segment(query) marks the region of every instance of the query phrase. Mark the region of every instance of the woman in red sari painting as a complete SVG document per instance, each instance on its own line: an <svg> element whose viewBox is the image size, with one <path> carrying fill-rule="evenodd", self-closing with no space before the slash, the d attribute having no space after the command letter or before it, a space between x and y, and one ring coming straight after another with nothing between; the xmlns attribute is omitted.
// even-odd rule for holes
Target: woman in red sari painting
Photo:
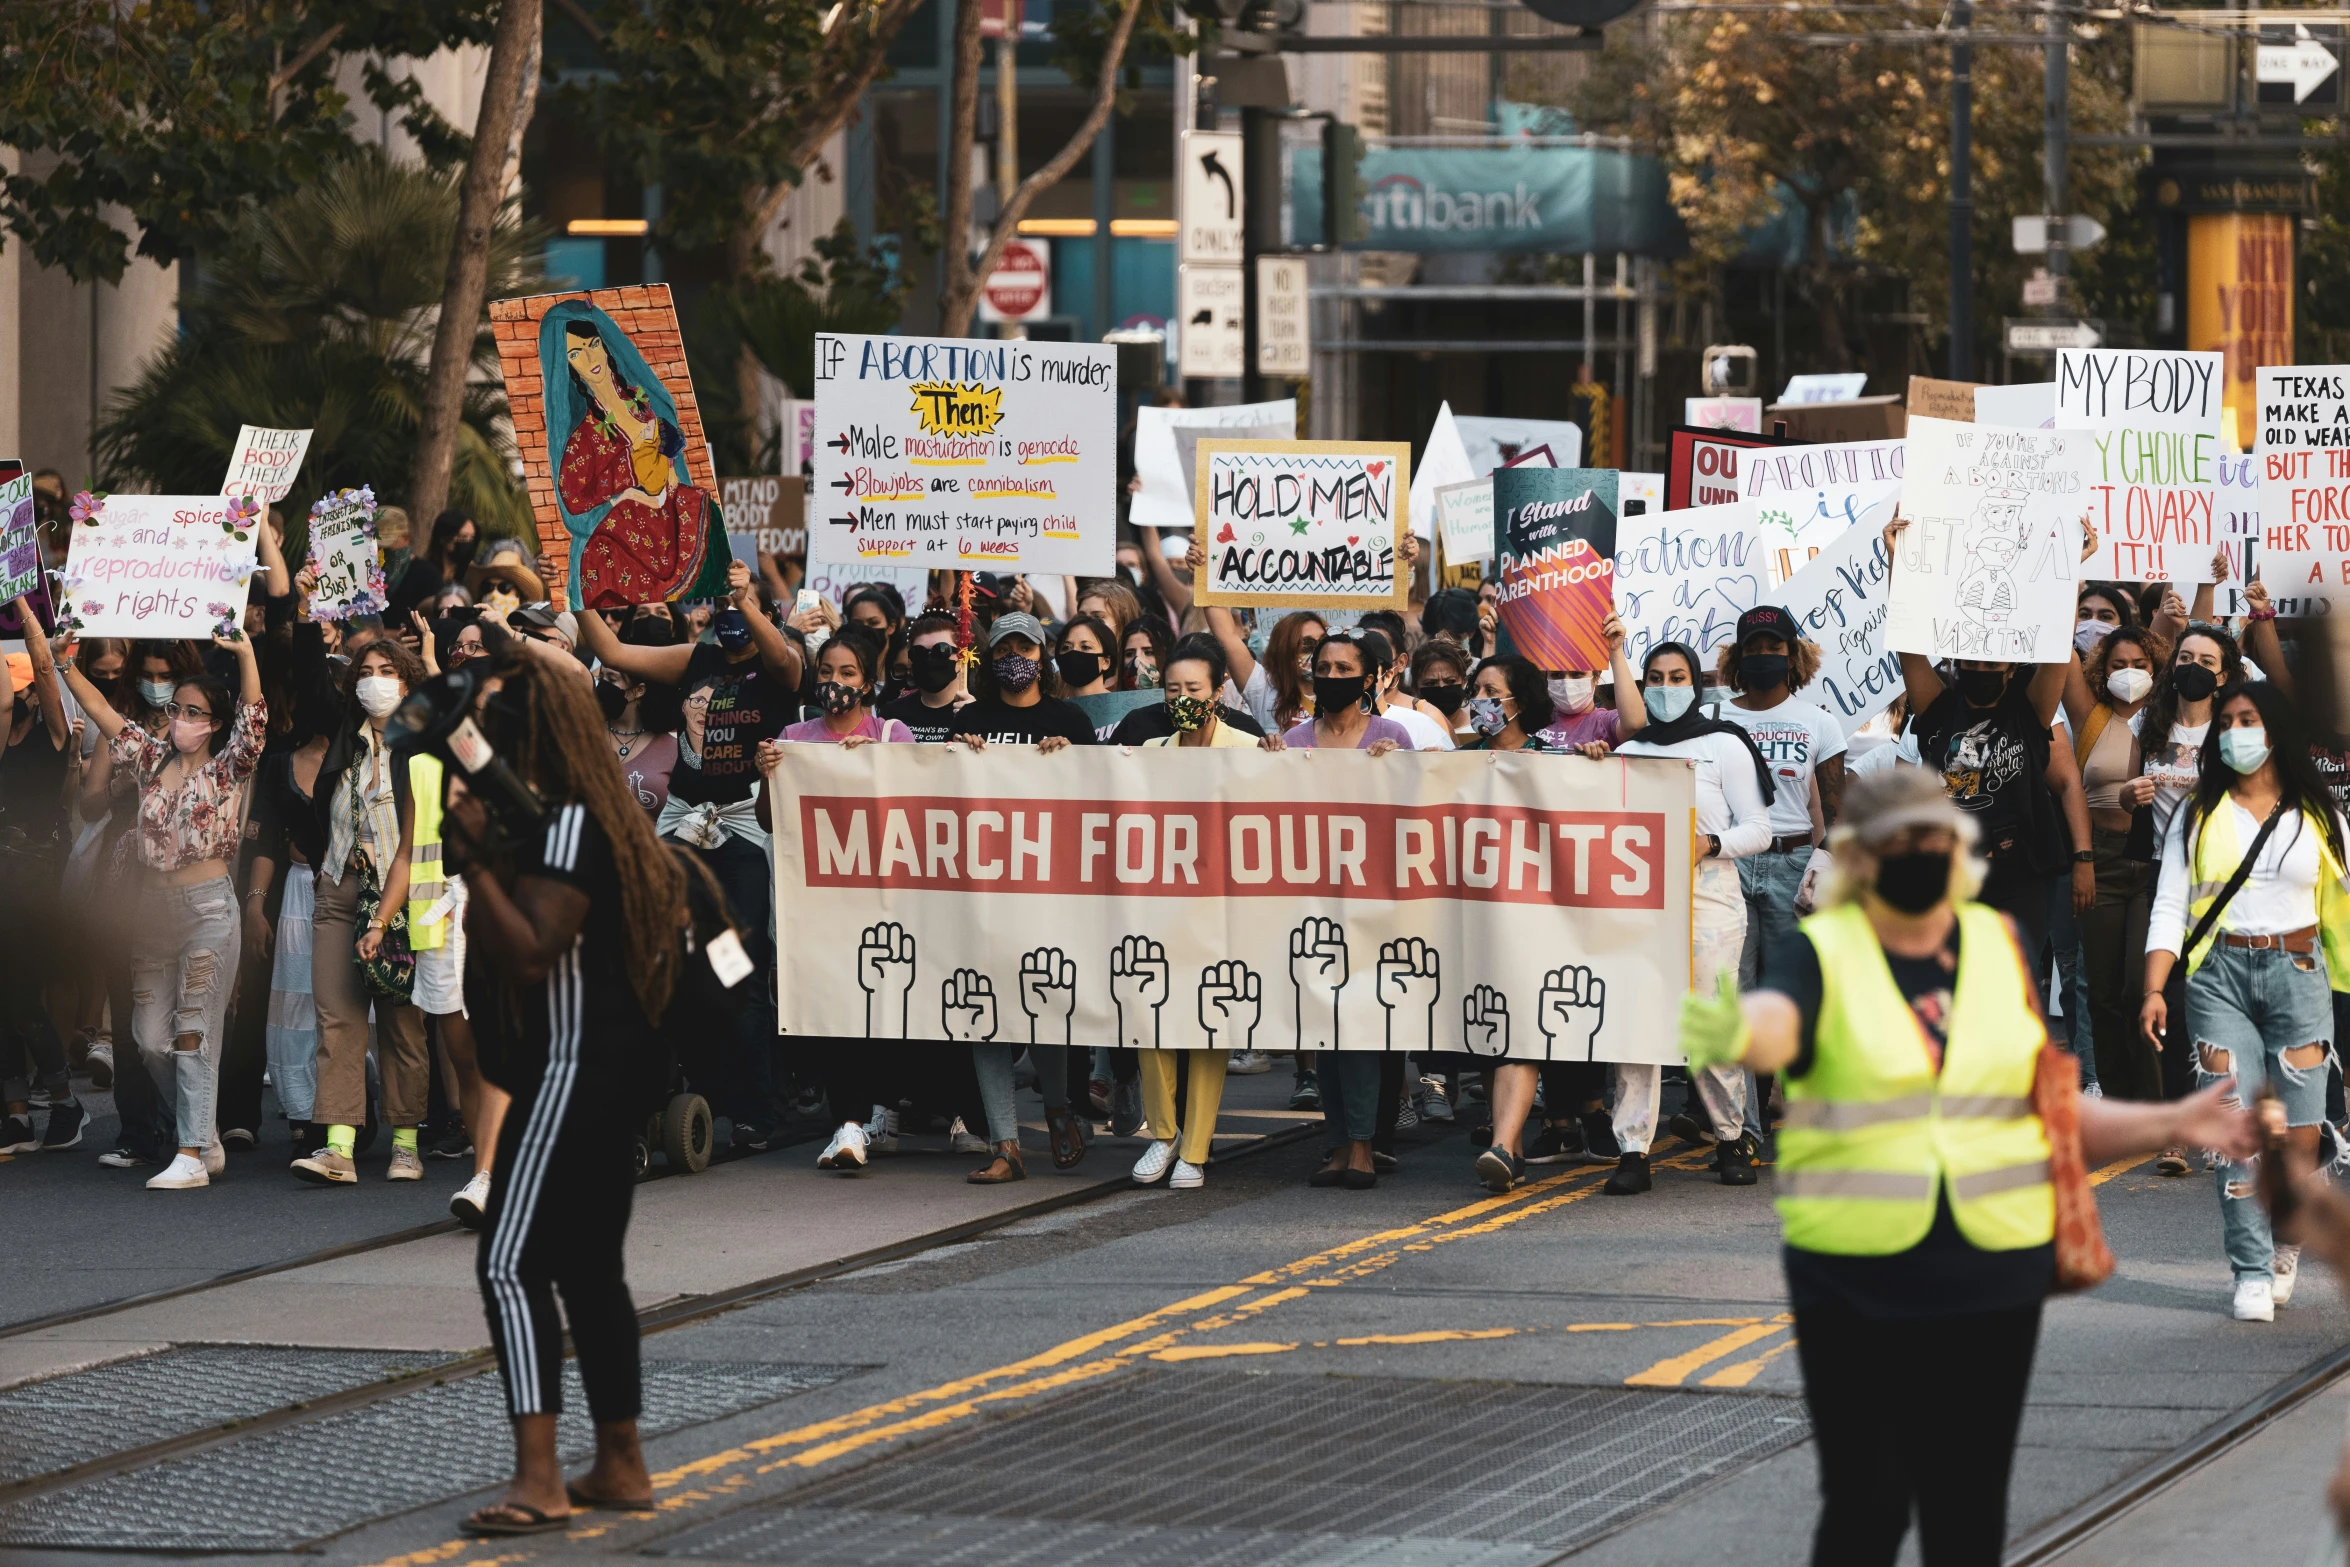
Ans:
<svg viewBox="0 0 2350 1567"><path fill-rule="evenodd" d="M610 503L582 549L580 602L589 609L659 602L683 595L701 574L708 554L709 503L706 495L679 476L685 440L676 425L659 416L646 392L622 379L595 323L574 319L563 325L563 347L581 415L564 443L558 478L564 510L578 516Z"/></svg>

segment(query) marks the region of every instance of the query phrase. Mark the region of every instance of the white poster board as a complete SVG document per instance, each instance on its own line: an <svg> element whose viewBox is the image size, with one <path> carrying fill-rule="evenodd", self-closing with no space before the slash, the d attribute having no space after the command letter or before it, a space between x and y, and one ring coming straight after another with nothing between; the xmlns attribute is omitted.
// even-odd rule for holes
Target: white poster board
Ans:
<svg viewBox="0 0 2350 1567"><path fill-rule="evenodd" d="M818 413L814 479L808 499L809 559L947 569L1106 575L1115 568L1117 353L1111 345L818 334L815 344Z"/></svg>
<svg viewBox="0 0 2350 1567"><path fill-rule="evenodd" d="M1801 695L1836 717L1847 739L1902 694L1904 683L1898 657L1885 645L1891 597L1891 562L1881 537L1897 503L1890 498L1878 501L1782 586L1777 597L1822 654L1821 670Z"/></svg>
<svg viewBox="0 0 2350 1567"><path fill-rule="evenodd" d="M800 585L821 594L837 608L845 608L845 600L855 587L868 584L888 585L897 589L911 616L921 613L928 596L928 572L922 568L880 565L867 562L836 563L810 562Z"/></svg>
<svg viewBox="0 0 2350 1567"><path fill-rule="evenodd" d="M63 580L62 625L84 637L211 638L240 625L252 576L258 565L252 529L258 524L259 500L222 497L113 494L92 496L87 509L77 501Z"/></svg>
<svg viewBox="0 0 2350 1567"><path fill-rule="evenodd" d="M1415 466L1409 502L1415 532L1422 538L1432 537L1431 530L1439 513L1435 495L1438 488L1469 482L1483 476L1490 470L1473 466L1448 400L1441 403Z"/></svg>
<svg viewBox="0 0 2350 1567"><path fill-rule="evenodd" d="M2032 663L2064 662L2071 656L2080 555L2082 503L2097 461L2093 438L2086 433L2014 430L1918 417L1908 424L1908 467L1899 507L1908 524L1896 553L1887 646L1925 656Z"/></svg>
<svg viewBox="0 0 2350 1567"><path fill-rule="evenodd" d="M1973 393L1976 423L2005 428L2053 428L2056 420L2056 386L2054 382L1977 386Z"/></svg>
<svg viewBox="0 0 2350 1567"><path fill-rule="evenodd" d="M2198 584L2212 580L2211 565L2217 534L2216 458L2224 451L2222 394L2225 356L2215 351L2063 350L2056 383L2056 428L2088 432L2093 438L2091 480L2083 504L2099 532L2100 549L2083 570L2088 579Z"/></svg>
<svg viewBox="0 0 2350 1567"><path fill-rule="evenodd" d="M1191 528L1195 520L1191 487L1177 453L1173 430L1180 426L1227 433L1273 425L1283 426L1279 439L1295 439L1297 404L1293 398L1270 402L1193 408L1143 407L1136 411L1134 463L1141 484L1132 501L1130 520L1137 527L1148 526L1166 530Z"/></svg>
<svg viewBox="0 0 2350 1567"><path fill-rule="evenodd" d="M1740 453L1739 479L1766 547L1765 561L1773 587L1787 581L1877 503L1899 498L1907 443L1896 439L1783 448L1757 448Z"/></svg>
<svg viewBox="0 0 2350 1567"><path fill-rule="evenodd" d="M1209 439L1199 443L1195 496L1196 537L1203 542L1208 562L1195 596L1202 605L1352 609L1405 608L1409 581L1400 546L1408 527L1409 443L1400 442L1249 441Z"/></svg>
<svg viewBox="0 0 2350 1567"><path fill-rule="evenodd" d="M1778 401L1782 404L1807 405L1850 401L1860 398L1866 389L1867 372L1843 372L1839 373L1806 373L1792 375Z"/></svg>
<svg viewBox="0 0 2350 1567"><path fill-rule="evenodd" d="M375 535L376 502L370 486L333 492L313 503L308 532L307 564L316 576L316 585L308 599L309 612L314 619L335 620L382 612L387 602L386 584Z"/></svg>
<svg viewBox="0 0 2350 1567"><path fill-rule="evenodd" d="M1652 513L1662 509L1665 483L1664 474L1619 471L1619 495L1620 515Z"/></svg>
<svg viewBox="0 0 2350 1567"><path fill-rule="evenodd" d="M2259 415L2256 461L2263 537L2260 559L2262 579L2283 615L2309 614L2350 602L2350 365L2257 368L2256 392Z"/></svg>
<svg viewBox="0 0 2350 1567"><path fill-rule="evenodd" d="M1482 476L1519 461L1525 453L1546 445L1552 452L1552 467L1582 467L1582 430L1570 421L1509 418L1502 416L1455 415L1453 421L1469 463L1471 476Z"/></svg>
<svg viewBox="0 0 2350 1567"><path fill-rule="evenodd" d="M1755 524L1755 503L1740 500L1712 506L1618 517L1615 589L1616 610L1627 630L1626 653L1636 671L1650 648L1660 641L1681 641L1705 656L1733 639L1738 615L1770 599L1764 540Z"/></svg>
<svg viewBox="0 0 2350 1567"><path fill-rule="evenodd" d="M1489 477L1440 487L1434 493L1446 561L1451 564L1489 563L1493 555L1493 480Z"/></svg>
<svg viewBox="0 0 2350 1567"><path fill-rule="evenodd" d="M255 495L272 505L284 499L295 482L314 431L309 429L293 430L245 426L241 428L221 490L223 496Z"/></svg>

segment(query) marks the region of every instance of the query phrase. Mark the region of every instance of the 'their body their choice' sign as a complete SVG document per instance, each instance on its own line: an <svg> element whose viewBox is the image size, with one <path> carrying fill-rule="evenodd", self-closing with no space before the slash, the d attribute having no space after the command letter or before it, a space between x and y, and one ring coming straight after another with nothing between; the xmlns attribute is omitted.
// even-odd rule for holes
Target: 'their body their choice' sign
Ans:
<svg viewBox="0 0 2350 1567"><path fill-rule="evenodd" d="M2056 386L2056 429L2088 432L2093 442L2085 507L2098 531L2101 547L2083 570L2087 578L2200 584L2212 580L2211 563L2216 543L2216 459L2223 453L2223 355L2215 352L2131 350L2066 350L2060 356Z"/></svg>
<svg viewBox="0 0 2350 1567"><path fill-rule="evenodd" d="M2308 613L2318 607L2297 602L2312 599L2334 607L2350 601L2350 365L2261 368L2257 370L2258 442L2253 458L2259 472L2263 579L2283 613Z"/></svg>
<svg viewBox="0 0 2350 1567"><path fill-rule="evenodd" d="M1250 441L1206 439L1199 442L1194 486L1195 528L1208 557L1206 579L1196 597L1204 604L1357 609L1406 606L1408 583L1399 543L1408 529L1409 443L1397 442Z"/></svg>
<svg viewBox="0 0 2350 1567"><path fill-rule="evenodd" d="M1010 573L1109 575L1115 569L1117 358L1109 345L818 334L815 350L818 411L814 477L807 500L810 559Z"/></svg>
<svg viewBox="0 0 2350 1567"><path fill-rule="evenodd" d="M1896 554L1887 644L1891 649L1930 656L2032 663L2064 662L2071 655L2084 497L2096 468L2096 450L2090 434L2015 430L1922 418L1911 420L1901 513L1909 522Z"/></svg>
<svg viewBox="0 0 2350 1567"><path fill-rule="evenodd" d="M66 593L64 623L84 637L210 638L240 623L257 557L251 531L258 525L258 502L236 498L115 494L77 498L63 583Z"/></svg>
<svg viewBox="0 0 2350 1567"><path fill-rule="evenodd" d="M1516 466L1496 470L1492 480L1499 589L1498 610L1505 646L1550 671L1606 669L1610 654L1600 628L1613 609L1617 532L1617 476L1613 470Z"/></svg>
<svg viewBox="0 0 2350 1567"><path fill-rule="evenodd" d="M221 493L226 496L254 495L271 504L284 500L295 482L314 431L308 429L296 430L271 429L246 425L241 427Z"/></svg>

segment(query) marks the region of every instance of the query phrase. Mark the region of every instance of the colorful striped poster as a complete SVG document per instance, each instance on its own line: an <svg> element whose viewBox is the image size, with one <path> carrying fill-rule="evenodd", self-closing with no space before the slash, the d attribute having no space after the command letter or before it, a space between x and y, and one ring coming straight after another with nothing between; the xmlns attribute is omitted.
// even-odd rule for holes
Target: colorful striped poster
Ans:
<svg viewBox="0 0 2350 1567"><path fill-rule="evenodd" d="M1608 650L1600 628L1613 609L1619 475L1610 469L1511 467L1497 470L1493 476L1502 635L1507 646L1549 671L1602 669L1608 664Z"/></svg>

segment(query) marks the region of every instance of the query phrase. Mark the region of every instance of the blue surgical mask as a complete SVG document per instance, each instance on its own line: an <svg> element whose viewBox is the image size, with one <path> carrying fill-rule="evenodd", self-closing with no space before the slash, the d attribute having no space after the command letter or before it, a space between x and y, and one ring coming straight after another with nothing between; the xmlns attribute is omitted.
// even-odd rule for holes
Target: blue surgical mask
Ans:
<svg viewBox="0 0 2350 1567"><path fill-rule="evenodd" d="M711 623L712 635L718 646L727 651L738 651L749 644L752 638L748 618L738 609L729 608L714 616Z"/></svg>
<svg viewBox="0 0 2350 1567"><path fill-rule="evenodd" d="M1643 701L1651 718L1658 722L1670 722L1683 716L1694 702L1697 694L1695 685L1651 685L1643 688Z"/></svg>
<svg viewBox="0 0 2350 1567"><path fill-rule="evenodd" d="M142 680L138 682L139 692L148 705L155 708L164 707L172 701L177 688L171 680L154 681Z"/></svg>
<svg viewBox="0 0 2350 1567"><path fill-rule="evenodd" d="M2272 753L2263 728L2237 727L2223 731L2218 739L2221 759L2238 774L2248 774L2259 769Z"/></svg>

